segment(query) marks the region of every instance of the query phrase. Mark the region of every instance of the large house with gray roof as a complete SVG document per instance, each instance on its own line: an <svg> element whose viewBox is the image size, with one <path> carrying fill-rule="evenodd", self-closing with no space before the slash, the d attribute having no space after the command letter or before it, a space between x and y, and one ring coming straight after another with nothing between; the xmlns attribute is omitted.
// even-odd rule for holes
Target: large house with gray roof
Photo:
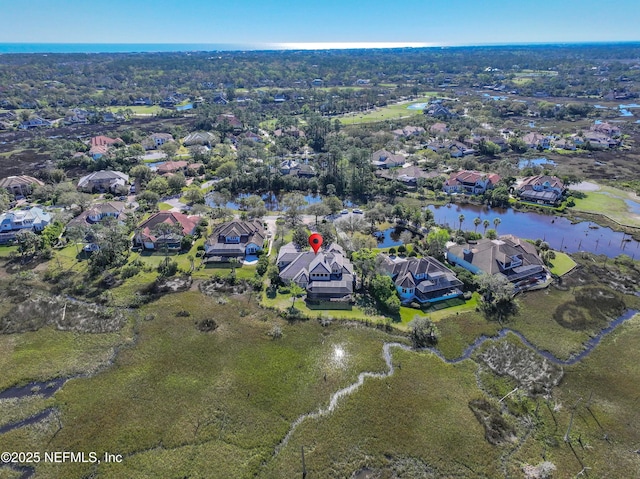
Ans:
<svg viewBox="0 0 640 479"><path fill-rule="evenodd" d="M546 280L548 273L543 261L538 255L534 245L513 235L504 235L495 240L485 239L460 245L454 245L448 248L446 256L448 262L462 267L475 274L485 273L490 275L501 274L514 284L517 291L528 289L542 281Z"/></svg>
<svg viewBox="0 0 640 479"><path fill-rule="evenodd" d="M211 236L205 244L205 256L209 257L213 261L226 261L231 258L244 258L248 255L255 255L258 251L262 250L266 236L266 232L262 221L258 219L247 221L235 220L221 224L214 230Z"/></svg>
<svg viewBox="0 0 640 479"><path fill-rule="evenodd" d="M96 192L115 192L118 187L125 187L129 181L129 176L121 172L116 171L100 170L85 176L80 179L77 186L79 190L91 193Z"/></svg>
<svg viewBox="0 0 640 479"><path fill-rule="evenodd" d="M356 277L353 266L340 246L334 243L316 253L309 251L301 251L291 242L281 248L276 263L280 271L279 276L282 282L286 284L295 283L306 290L307 300L312 301L351 302Z"/></svg>
<svg viewBox="0 0 640 479"><path fill-rule="evenodd" d="M31 207L33 208L22 210L8 211L0 214L0 243L5 243L14 239L16 234L21 231L42 231L51 221L51 215L38 207Z"/></svg>
<svg viewBox="0 0 640 479"><path fill-rule="evenodd" d="M0 179L0 187L5 189L16 197L25 196L31 194L34 186L44 186L43 182L31 176L23 175L11 176Z"/></svg>
<svg viewBox="0 0 640 479"><path fill-rule="evenodd" d="M564 183L558 178L554 176L544 175L536 175L538 176L527 177L521 182L517 188L517 194L523 200L543 204L548 204L553 205L558 203L562 198L566 190Z"/></svg>
<svg viewBox="0 0 640 479"><path fill-rule="evenodd" d="M433 257L411 258L399 258L393 259L386 255L379 255L378 260L381 267L392 279L402 302L407 303L414 301L421 303L432 303L461 296L463 293L462 288L463 284L450 269Z"/></svg>
<svg viewBox="0 0 640 479"><path fill-rule="evenodd" d="M405 161L405 157L401 155L395 154L383 149L375 152L371 156L371 164L377 168L382 169L386 169L393 168L404 165Z"/></svg>

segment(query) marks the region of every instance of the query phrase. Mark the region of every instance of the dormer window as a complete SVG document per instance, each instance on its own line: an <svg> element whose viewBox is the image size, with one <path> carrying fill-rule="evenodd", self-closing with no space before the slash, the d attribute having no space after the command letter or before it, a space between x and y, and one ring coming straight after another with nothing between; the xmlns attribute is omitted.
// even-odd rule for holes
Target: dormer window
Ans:
<svg viewBox="0 0 640 479"><path fill-rule="evenodd" d="M238 236L229 236L225 238L225 242L228 243L239 243L240 241L240 237Z"/></svg>

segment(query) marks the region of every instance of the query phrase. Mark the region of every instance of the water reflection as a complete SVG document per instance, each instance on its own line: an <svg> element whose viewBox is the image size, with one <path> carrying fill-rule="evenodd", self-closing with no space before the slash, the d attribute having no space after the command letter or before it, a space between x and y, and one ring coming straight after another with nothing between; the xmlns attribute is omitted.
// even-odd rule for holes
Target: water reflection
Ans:
<svg viewBox="0 0 640 479"><path fill-rule="evenodd" d="M624 233L614 231L609 228L601 227L595 223L586 221L573 224L566 217L521 212L510 209L496 208L491 208L487 206L467 205L457 205L435 206L431 205L427 207L434 213L436 224L445 224L453 228L459 228L459 218L462 213L465 217L461 228L467 230L474 230L473 220L478 216L482 221L489 220L490 224L487 228L494 228L494 219L499 218L500 222L497 228L498 234L511 234L527 239L541 239L547 242L553 249L571 253L583 251L615 257L624 253L634 258L637 254L640 258L640 244ZM476 230L480 233L484 233L484 228L481 223Z"/></svg>

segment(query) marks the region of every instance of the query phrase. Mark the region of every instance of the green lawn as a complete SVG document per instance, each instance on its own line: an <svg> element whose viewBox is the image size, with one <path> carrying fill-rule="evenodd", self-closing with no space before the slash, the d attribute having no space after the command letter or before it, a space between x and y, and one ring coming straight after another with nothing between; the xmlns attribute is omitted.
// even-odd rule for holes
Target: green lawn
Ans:
<svg viewBox="0 0 640 479"><path fill-rule="evenodd" d="M437 96L436 92L431 93L425 93L425 96L414 101L390 105L385 107L377 108L373 111L364 113L352 113L338 117L342 124L346 125L364 123L378 122L388 120L396 120L400 118L409 118L415 115L423 115L423 109L413 110L406 108L412 104L428 102L432 96Z"/></svg>
<svg viewBox="0 0 640 479"><path fill-rule="evenodd" d="M18 246L14 245L9 246L5 245L1 245L3 246L0 246L0 257L7 257L13 252L17 252L18 250Z"/></svg>
<svg viewBox="0 0 640 479"><path fill-rule="evenodd" d="M157 204L160 211L165 211L170 210L174 207L173 206L167 203L161 202Z"/></svg>
<svg viewBox="0 0 640 479"><path fill-rule="evenodd" d="M551 263L551 267L550 272L556 275L561 276L567 273L573 269L576 265L575 261L567 254L562 252L554 251L555 255L555 259Z"/></svg>
<svg viewBox="0 0 640 479"><path fill-rule="evenodd" d="M135 105L133 106L125 106L127 107L119 106L112 106L106 107L107 110L116 113L122 111L131 110L134 115L151 115L159 113L163 109L157 105L146 106L148 105Z"/></svg>
<svg viewBox="0 0 640 479"><path fill-rule="evenodd" d="M585 198L575 198L575 206L571 209L576 212L581 211L602 214L621 224L636 227L640 227L640 215L633 214L624 200L633 200L630 193L619 189L607 186L601 186L599 191L591 192L585 192Z"/></svg>

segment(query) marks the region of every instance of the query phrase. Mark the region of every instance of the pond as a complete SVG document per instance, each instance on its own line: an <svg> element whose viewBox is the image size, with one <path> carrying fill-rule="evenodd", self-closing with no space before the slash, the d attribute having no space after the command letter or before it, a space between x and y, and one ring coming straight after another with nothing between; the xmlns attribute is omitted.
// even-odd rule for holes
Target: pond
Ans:
<svg viewBox="0 0 640 479"><path fill-rule="evenodd" d="M188 110L193 109L193 104L191 103L187 103L187 104L179 106L176 106L176 111L184 111Z"/></svg>
<svg viewBox="0 0 640 479"><path fill-rule="evenodd" d="M624 253L633 258L640 253L640 244L624 233L614 231L609 228L601 227L595 223L585 221L573 224L566 218L543 214L519 212L512 209L492 208L486 206L449 204L445 206L427 206L434 213L436 224L447 224L454 229L459 227L459 214L466 216L461 227L466 230L474 230L473 220L478 216L482 220L490 220L490 228L494 228L493 220L498 217L501 221L497 228L498 234L511 234L528 239L541 239L547 242L553 249L571 253L583 251L614 257ZM480 233L484 233L482 224L476 229Z"/></svg>
<svg viewBox="0 0 640 479"><path fill-rule="evenodd" d="M400 227L391 227L382 231L381 231L374 234L378 243L377 247L382 248L393 247L402 245L403 241L400 239L400 235L406 230Z"/></svg>
<svg viewBox="0 0 640 479"><path fill-rule="evenodd" d="M549 160L543 157L542 158L530 159L520 159L518 162L518 168L523 169L528 167L539 166L546 164L553 166L557 165L553 160Z"/></svg>

